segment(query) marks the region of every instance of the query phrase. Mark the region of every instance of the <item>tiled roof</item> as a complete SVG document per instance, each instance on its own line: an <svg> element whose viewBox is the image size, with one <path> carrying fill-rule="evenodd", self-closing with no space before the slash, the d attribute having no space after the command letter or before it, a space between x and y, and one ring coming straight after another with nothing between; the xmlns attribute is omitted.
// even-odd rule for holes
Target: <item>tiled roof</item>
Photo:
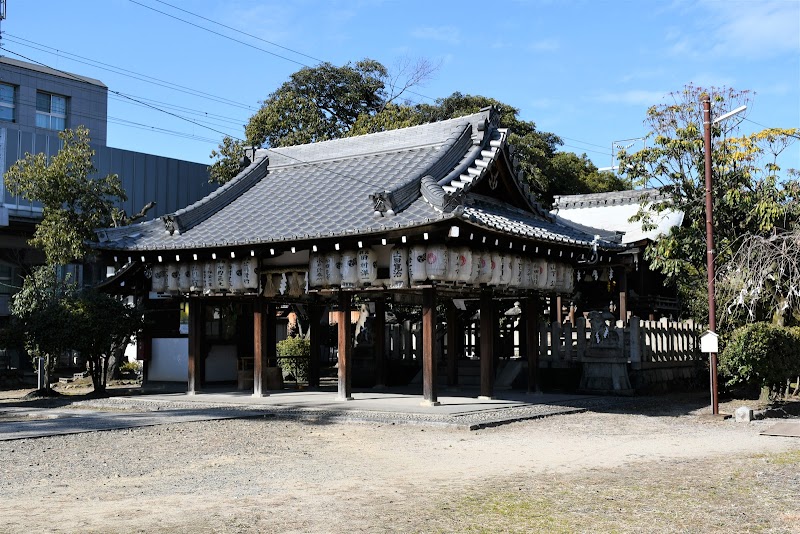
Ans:
<svg viewBox="0 0 800 534"><path fill-rule="evenodd" d="M556 221L564 225L570 225L584 232L595 232L603 237L615 234L622 234L622 244L636 243L643 240L654 240L674 227L682 224L684 213L679 211L664 211L658 214L650 208L650 215L655 228L645 231L640 221L629 220L640 211L641 201L645 201L645 207L649 206L648 201L661 199L657 188L582 195L556 196L554 214Z"/></svg>
<svg viewBox="0 0 800 534"><path fill-rule="evenodd" d="M540 209L529 189L513 177L528 212L470 193L471 186L494 172L492 166L511 165L505 146L505 132L496 128L497 112L490 108L476 114L414 127L305 145L257 151L251 163L233 180L202 200L162 219L100 232L99 249L141 251L201 249L268 244L307 239L379 233L389 230L425 225L435 221L459 217L481 226L534 239L579 245L591 245L593 236L554 223L549 215Z"/></svg>

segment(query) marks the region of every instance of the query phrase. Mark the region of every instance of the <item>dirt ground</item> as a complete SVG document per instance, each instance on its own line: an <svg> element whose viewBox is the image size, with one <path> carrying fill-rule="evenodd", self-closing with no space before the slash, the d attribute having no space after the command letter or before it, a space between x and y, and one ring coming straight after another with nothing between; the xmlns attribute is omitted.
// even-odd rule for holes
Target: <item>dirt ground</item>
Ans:
<svg viewBox="0 0 800 534"><path fill-rule="evenodd" d="M798 532L800 521L800 438L767 437L759 434L777 420L736 423L699 417L708 410L700 396L644 397L621 410L612 408L521 422L473 432L409 425L365 424L332 424L279 420L268 417L212 421L0 442L0 532L315 532ZM0 402L19 402L13 395L0 392Z"/></svg>

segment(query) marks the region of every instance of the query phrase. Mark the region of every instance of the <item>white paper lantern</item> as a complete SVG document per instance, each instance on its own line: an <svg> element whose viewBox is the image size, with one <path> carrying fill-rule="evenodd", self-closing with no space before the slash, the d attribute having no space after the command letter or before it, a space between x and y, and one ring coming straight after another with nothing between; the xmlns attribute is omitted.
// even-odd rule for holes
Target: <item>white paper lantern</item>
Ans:
<svg viewBox="0 0 800 534"><path fill-rule="evenodd" d="M332 287L339 287L341 284L341 272L342 262L341 253L337 251L326 254L325 259L325 281L327 286Z"/></svg>
<svg viewBox="0 0 800 534"><path fill-rule="evenodd" d="M408 252L406 248L402 247L393 247L390 253L390 263L389 267L390 271L390 287L395 289L400 288L405 288L409 286L408 265Z"/></svg>
<svg viewBox="0 0 800 534"><path fill-rule="evenodd" d="M540 290L546 289L546 272L547 262L543 259L538 258L530 260L531 266L529 285L530 288Z"/></svg>
<svg viewBox="0 0 800 534"><path fill-rule="evenodd" d="M546 281L546 289L550 291L555 291L557 286L558 276L557 265L552 262L547 262L546 273L547 274Z"/></svg>
<svg viewBox="0 0 800 534"><path fill-rule="evenodd" d="M522 288L522 278L524 273L523 264L523 258L519 255L515 255L511 257L510 270L510 276L509 285L513 287Z"/></svg>
<svg viewBox="0 0 800 534"><path fill-rule="evenodd" d="M530 289L534 288L535 262L528 258L523 258L522 263L521 283L521 287L525 289Z"/></svg>
<svg viewBox="0 0 800 534"><path fill-rule="evenodd" d="M473 255L471 250L467 247L458 247L457 261L458 263L458 272L457 281L466 283L470 282L473 270L474 263L473 262Z"/></svg>
<svg viewBox="0 0 800 534"><path fill-rule="evenodd" d="M180 268L178 264L167 264L167 290L170 292L178 292L179 290Z"/></svg>
<svg viewBox="0 0 800 534"><path fill-rule="evenodd" d="M230 263L226 260L217 260L215 268L216 287L222 291L226 291L230 290Z"/></svg>
<svg viewBox="0 0 800 534"><path fill-rule="evenodd" d="M242 279L242 274L241 261L230 261L229 283L229 287L232 293L242 293L244 290Z"/></svg>
<svg viewBox="0 0 800 534"><path fill-rule="evenodd" d="M454 282L458 281L458 275L460 268L460 247L447 247L447 253L448 257L447 262L447 270L445 276L445 280L449 282Z"/></svg>
<svg viewBox="0 0 800 534"><path fill-rule="evenodd" d="M188 263L179 264L179 270L180 270L178 283L179 289L182 293L187 293L191 291L191 265Z"/></svg>
<svg viewBox="0 0 800 534"><path fill-rule="evenodd" d="M498 252L494 251L490 253L491 262L490 266L491 270L491 275L490 279L488 283L494 286L499 286L502 274L502 255Z"/></svg>
<svg viewBox="0 0 800 534"><path fill-rule="evenodd" d="M341 288L355 288L358 281L358 259L356 251L352 250L342 252L341 269Z"/></svg>
<svg viewBox="0 0 800 534"><path fill-rule="evenodd" d="M166 291L167 287L167 269L165 265L161 264L155 264L152 269L151 287L153 292L161 293Z"/></svg>
<svg viewBox="0 0 800 534"><path fill-rule="evenodd" d="M557 265L557 280L556 287L558 292L567 293L572 293L574 286L574 269L569 265L561 263Z"/></svg>
<svg viewBox="0 0 800 534"><path fill-rule="evenodd" d="M377 279L377 254L370 248L363 248L358 251L358 281L363 286L371 286Z"/></svg>
<svg viewBox="0 0 800 534"><path fill-rule="evenodd" d="M513 256L509 255L501 255L501 266L500 285L505 286L509 286L511 281L512 273L512 268Z"/></svg>
<svg viewBox="0 0 800 534"><path fill-rule="evenodd" d="M447 247L443 245L436 244L426 247L426 270L427 278L431 280L443 281L447 278L448 262L449 257Z"/></svg>
<svg viewBox="0 0 800 534"><path fill-rule="evenodd" d="M476 283L481 284L486 284L490 282L492 274L491 263L491 254L487 251L482 251L480 252L476 252L477 260L474 265L477 267Z"/></svg>
<svg viewBox="0 0 800 534"><path fill-rule="evenodd" d="M258 290L258 274L256 271L257 261L254 257L244 258L241 262L242 272L242 284L246 292L254 292Z"/></svg>
<svg viewBox="0 0 800 534"><path fill-rule="evenodd" d="M204 294L210 294L214 292L217 288L216 283L216 261L208 261L203 264Z"/></svg>
<svg viewBox="0 0 800 534"><path fill-rule="evenodd" d="M190 265L190 291L195 292L201 292L203 289L203 264L200 262L192 262Z"/></svg>
<svg viewBox="0 0 800 534"><path fill-rule="evenodd" d="M325 286L325 256L320 254L312 253L309 262L309 286L312 288L319 288Z"/></svg>
<svg viewBox="0 0 800 534"><path fill-rule="evenodd" d="M410 248L409 256L410 272L410 279L412 283L417 282L424 282L427 278L427 251L425 245L415 245Z"/></svg>

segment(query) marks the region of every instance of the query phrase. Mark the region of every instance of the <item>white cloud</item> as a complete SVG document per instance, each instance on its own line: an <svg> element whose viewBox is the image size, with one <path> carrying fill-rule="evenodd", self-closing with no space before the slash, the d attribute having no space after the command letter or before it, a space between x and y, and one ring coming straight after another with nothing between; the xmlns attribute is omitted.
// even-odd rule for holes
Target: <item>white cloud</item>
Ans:
<svg viewBox="0 0 800 534"><path fill-rule="evenodd" d="M558 50L560 48L560 44L556 40L552 39L545 39L533 43L528 46L530 50L545 52L550 52Z"/></svg>
<svg viewBox="0 0 800 534"><path fill-rule="evenodd" d="M461 40L458 28L451 26L444 26L432 27L423 27L415 28L411 33L412 36L419 39L434 40L452 44L459 44Z"/></svg>
<svg viewBox="0 0 800 534"><path fill-rule="evenodd" d="M721 24L714 33L716 41L711 51L715 54L751 58L757 58L776 55L788 52L800 53L800 3L796 1L781 0L777 1L757 1L718 3L709 3L708 7L712 8L713 14L721 19Z"/></svg>

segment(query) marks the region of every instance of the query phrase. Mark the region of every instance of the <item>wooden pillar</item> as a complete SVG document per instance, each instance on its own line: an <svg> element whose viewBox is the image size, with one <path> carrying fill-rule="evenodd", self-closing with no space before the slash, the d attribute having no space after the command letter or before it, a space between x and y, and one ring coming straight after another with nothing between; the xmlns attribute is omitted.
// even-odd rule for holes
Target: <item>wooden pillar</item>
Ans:
<svg viewBox="0 0 800 534"><path fill-rule="evenodd" d="M375 300L375 319L373 324L374 332L373 336L374 344L373 348L375 361L375 388L382 388L386 386L387 380L386 355L385 338L385 319L386 315L385 310L386 308L385 301L382 297Z"/></svg>
<svg viewBox="0 0 800 534"><path fill-rule="evenodd" d="M338 385L337 400L352 400L351 381L351 372L350 368L352 356L351 321L350 311L351 297L350 293L343 291L339 291L338 301Z"/></svg>
<svg viewBox="0 0 800 534"><path fill-rule="evenodd" d="M324 312L324 306L317 304L312 304L309 308L310 332L309 330L310 352L310 356L308 380L309 386L311 388L319 387L320 383L320 363L322 332L321 320Z"/></svg>
<svg viewBox="0 0 800 534"><path fill-rule="evenodd" d="M526 341L528 370L528 393L540 393L539 374L539 334L540 328L539 321L540 301L538 297L529 297L524 299L523 306L524 330L523 336Z"/></svg>
<svg viewBox="0 0 800 534"><path fill-rule="evenodd" d="M627 324L628 319L627 314L628 311L627 306L627 296L628 292L627 275L624 267L619 269L621 272L619 276L619 314L620 318L623 322L623 325Z"/></svg>
<svg viewBox="0 0 800 534"><path fill-rule="evenodd" d="M275 338L275 332L274 305L259 296L254 303L253 323L254 347L254 369L253 396L257 397L268 396L268 370L270 366L270 354L269 347L272 346L274 352Z"/></svg>
<svg viewBox="0 0 800 534"><path fill-rule="evenodd" d="M189 317L188 350L188 380L187 393L191 395L199 393L204 380L205 370L204 326L204 315L205 307L203 301L198 298L189 298Z"/></svg>
<svg viewBox="0 0 800 534"><path fill-rule="evenodd" d="M562 297L560 295L555 297L555 305L556 311L555 320L560 324L564 323L563 322L562 301Z"/></svg>
<svg viewBox="0 0 800 534"><path fill-rule="evenodd" d="M423 288L422 325L423 381L423 400L422 404L428 406L438 406L437 387L436 315L436 292L435 287Z"/></svg>
<svg viewBox="0 0 800 534"><path fill-rule="evenodd" d="M447 334L447 386L453 388L458 387L458 361L460 353L460 345L461 334L458 322L458 311L452 299L448 299L446 308Z"/></svg>
<svg viewBox="0 0 800 534"><path fill-rule="evenodd" d="M494 347L494 341L496 333L495 306L492 297L492 291L488 288L482 288L480 298L480 393L479 398L486 399L493 399L494 377L493 355Z"/></svg>

